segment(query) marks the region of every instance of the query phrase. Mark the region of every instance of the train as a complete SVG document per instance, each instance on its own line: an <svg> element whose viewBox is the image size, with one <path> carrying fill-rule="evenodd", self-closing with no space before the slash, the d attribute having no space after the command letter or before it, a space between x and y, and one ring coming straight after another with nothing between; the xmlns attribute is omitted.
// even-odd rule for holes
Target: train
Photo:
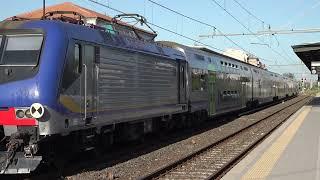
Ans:
<svg viewBox="0 0 320 180"><path fill-rule="evenodd" d="M98 145L109 147L115 141L126 139L136 139L147 133L198 123L211 117L219 115L296 95L299 93L298 83L294 80L240 61L203 47L191 47L168 41L151 42L127 36L120 33L111 33L100 28L89 27L82 24L69 23L56 20L5 20L0 23L0 137L0 174L24 174L34 172L50 155L55 148L62 147L67 151L86 151L94 149Z"/></svg>

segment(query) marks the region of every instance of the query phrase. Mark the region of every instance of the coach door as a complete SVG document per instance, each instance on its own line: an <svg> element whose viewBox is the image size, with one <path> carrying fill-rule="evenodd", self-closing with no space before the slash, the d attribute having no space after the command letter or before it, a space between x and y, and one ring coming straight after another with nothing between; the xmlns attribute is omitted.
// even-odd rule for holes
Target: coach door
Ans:
<svg viewBox="0 0 320 180"><path fill-rule="evenodd" d="M82 48L82 61L83 65L82 68L82 73L81 78L82 76L81 85L81 92L82 100L81 107L83 118L86 122L86 124L90 124L92 120L96 115L94 112L96 111L96 104L95 100L96 94L96 85L95 87L96 81L95 74L96 70L95 65L95 47L90 45L83 45Z"/></svg>
<svg viewBox="0 0 320 180"><path fill-rule="evenodd" d="M209 93L209 113L210 115L214 115L215 113L215 102L216 90L215 92L216 86L216 73L211 71L209 71L208 85L210 86L208 87Z"/></svg>
<svg viewBox="0 0 320 180"><path fill-rule="evenodd" d="M247 97L247 87L246 83L247 85L246 78L244 77L239 78L241 79L241 92L240 94L241 98L240 96L241 100L241 106L245 106L246 105Z"/></svg>
<svg viewBox="0 0 320 180"><path fill-rule="evenodd" d="M179 63L179 103L181 104L185 104L187 100L186 99L186 64L187 66L186 61L180 60Z"/></svg>

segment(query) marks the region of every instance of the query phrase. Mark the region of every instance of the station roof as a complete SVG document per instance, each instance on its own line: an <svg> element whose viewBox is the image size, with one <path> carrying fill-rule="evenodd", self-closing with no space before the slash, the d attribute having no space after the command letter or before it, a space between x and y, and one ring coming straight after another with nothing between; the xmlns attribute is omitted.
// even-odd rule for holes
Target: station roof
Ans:
<svg viewBox="0 0 320 180"><path fill-rule="evenodd" d="M293 49L297 56L300 58L310 71L312 70L311 64L313 64L310 62L316 62L320 63L320 42L316 42L318 43L309 43L305 44L297 45L292 46ZM320 73L320 69L318 70L317 68L317 72L318 74Z"/></svg>

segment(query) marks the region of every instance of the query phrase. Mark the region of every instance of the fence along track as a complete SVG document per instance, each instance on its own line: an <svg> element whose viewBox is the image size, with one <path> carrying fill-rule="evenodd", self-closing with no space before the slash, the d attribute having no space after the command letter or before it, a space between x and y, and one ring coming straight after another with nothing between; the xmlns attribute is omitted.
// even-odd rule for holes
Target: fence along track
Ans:
<svg viewBox="0 0 320 180"><path fill-rule="evenodd" d="M301 98L291 104L288 104L268 114L263 114L261 119L258 120L252 124L234 133L195 152L156 171L139 179L214 179L218 177L237 161L245 155L251 149L265 138L283 122L305 104L310 101L311 97L299 97Z"/></svg>

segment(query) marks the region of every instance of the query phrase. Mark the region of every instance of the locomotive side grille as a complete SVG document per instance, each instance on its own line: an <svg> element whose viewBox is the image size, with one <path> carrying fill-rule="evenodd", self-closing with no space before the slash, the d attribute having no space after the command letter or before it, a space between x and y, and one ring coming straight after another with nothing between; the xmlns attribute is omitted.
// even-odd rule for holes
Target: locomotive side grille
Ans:
<svg viewBox="0 0 320 180"><path fill-rule="evenodd" d="M143 107L158 106L170 104L178 104L178 87L177 62L175 61L153 56L137 53L128 52L123 50L109 49L101 49L100 57L98 94L99 98L99 108L108 109L112 110L119 109L138 108Z"/></svg>

